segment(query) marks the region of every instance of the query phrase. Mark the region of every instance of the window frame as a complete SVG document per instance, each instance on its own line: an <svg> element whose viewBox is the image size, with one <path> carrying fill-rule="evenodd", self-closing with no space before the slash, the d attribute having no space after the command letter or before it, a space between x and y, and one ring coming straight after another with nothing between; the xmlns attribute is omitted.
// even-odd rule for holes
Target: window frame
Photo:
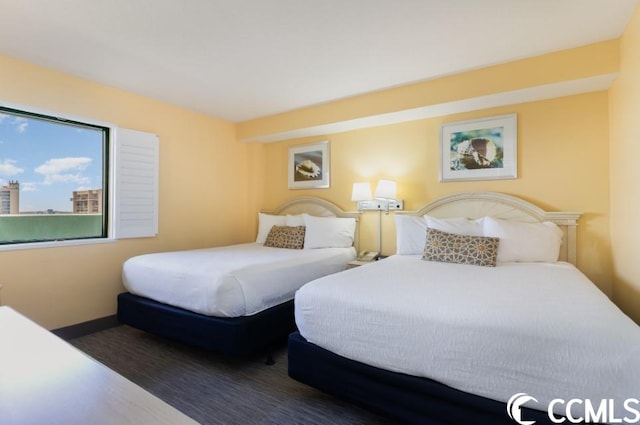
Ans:
<svg viewBox="0 0 640 425"><path fill-rule="evenodd" d="M34 242L29 242L9 244L0 244L0 251L46 248L107 243L112 243L119 239L141 237L155 237L158 233L158 212L159 144L158 137L154 134L133 131L120 128L115 124L94 119L49 111L38 108L6 102L0 100L0 110L50 121L78 125L90 128L100 128L106 131L103 149L103 215L102 219L103 227L103 236ZM142 141L148 145L151 139L151 158L153 183L149 189L153 203L152 210L148 211L150 224L142 233L125 229L125 225L120 225L120 215L127 213L127 206L116 205L120 198L118 191L127 186L123 178L121 183L116 175L120 173L119 163L128 159L126 153L120 153L129 142L125 139L127 134L136 134L147 137Z"/></svg>

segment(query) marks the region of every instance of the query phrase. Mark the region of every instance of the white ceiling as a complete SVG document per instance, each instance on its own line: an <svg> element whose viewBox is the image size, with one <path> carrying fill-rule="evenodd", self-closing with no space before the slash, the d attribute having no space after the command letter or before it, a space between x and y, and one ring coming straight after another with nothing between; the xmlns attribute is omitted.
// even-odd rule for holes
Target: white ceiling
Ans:
<svg viewBox="0 0 640 425"><path fill-rule="evenodd" d="M0 53L128 91L237 122L295 109L377 90L619 37L634 10L637 0L106 0L0 0Z"/></svg>

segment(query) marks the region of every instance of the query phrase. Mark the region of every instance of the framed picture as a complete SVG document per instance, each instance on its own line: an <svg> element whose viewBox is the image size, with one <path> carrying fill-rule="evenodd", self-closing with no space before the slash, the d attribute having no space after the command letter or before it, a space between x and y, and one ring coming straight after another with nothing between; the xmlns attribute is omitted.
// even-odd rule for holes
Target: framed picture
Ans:
<svg viewBox="0 0 640 425"><path fill-rule="evenodd" d="M289 189L326 188L330 187L329 178L330 163L329 152L329 141L323 141L317 143L299 146L294 146L289 148L288 172L288 185Z"/></svg>
<svg viewBox="0 0 640 425"><path fill-rule="evenodd" d="M440 174L440 181L445 182L470 180L515 179L517 175L517 114L506 115L466 121L445 124L441 125L440 144L441 155Z"/></svg>

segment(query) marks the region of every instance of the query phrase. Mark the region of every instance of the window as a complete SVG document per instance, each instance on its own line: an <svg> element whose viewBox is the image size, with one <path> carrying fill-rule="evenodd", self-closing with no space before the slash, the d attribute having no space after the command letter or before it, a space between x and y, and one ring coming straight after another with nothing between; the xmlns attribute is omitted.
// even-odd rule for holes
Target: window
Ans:
<svg viewBox="0 0 640 425"><path fill-rule="evenodd" d="M0 102L0 250L19 249L42 246L56 246L110 239L153 237L158 235L159 140L157 135L78 118L62 117Z"/></svg>
<svg viewBox="0 0 640 425"><path fill-rule="evenodd" d="M109 127L4 107L0 107L0 245L93 238L106 238L108 234L108 213L109 151L110 131Z"/></svg>

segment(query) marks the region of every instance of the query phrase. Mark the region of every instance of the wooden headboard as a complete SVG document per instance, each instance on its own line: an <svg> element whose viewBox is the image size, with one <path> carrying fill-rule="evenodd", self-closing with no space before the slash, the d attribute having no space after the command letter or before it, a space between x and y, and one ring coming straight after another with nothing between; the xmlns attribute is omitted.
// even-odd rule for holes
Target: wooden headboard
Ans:
<svg viewBox="0 0 640 425"><path fill-rule="evenodd" d="M396 212L398 214L405 214L421 216L427 214L438 218L459 217L465 217L469 219L475 219L487 216L502 219L512 220L522 222L538 222L549 221L555 223L563 232L563 241L560 251L560 260L569 262L576 265L577 261L577 221L583 213L577 212L551 212L545 211L531 203L514 196L491 192L462 192L435 199L416 211Z"/></svg>

